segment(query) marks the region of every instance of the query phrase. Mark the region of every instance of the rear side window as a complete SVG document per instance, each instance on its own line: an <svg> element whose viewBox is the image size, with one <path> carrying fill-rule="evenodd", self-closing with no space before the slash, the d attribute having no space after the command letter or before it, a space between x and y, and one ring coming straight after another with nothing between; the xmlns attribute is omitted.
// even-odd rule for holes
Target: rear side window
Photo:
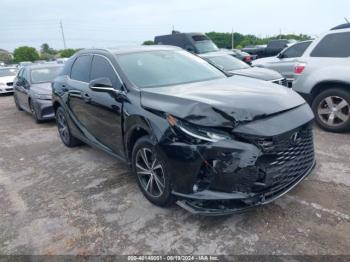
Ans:
<svg viewBox="0 0 350 262"><path fill-rule="evenodd" d="M324 37L318 44L311 53L310 56L313 57L331 57L342 58L349 57L350 55L350 32L345 32L347 33L340 33L330 34Z"/></svg>
<svg viewBox="0 0 350 262"><path fill-rule="evenodd" d="M307 47L312 43L310 42L302 42L304 43L299 43L292 46L287 49L284 53L284 58L292 58L301 57L305 51Z"/></svg>
<svg viewBox="0 0 350 262"><path fill-rule="evenodd" d="M112 81L114 88L120 89L121 87L121 83L118 78L112 66L106 58L100 56L94 55L92 63L90 76L91 80L97 79L99 78L106 77L110 79Z"/></svg>
<svg viewBox="0 0 350 262"><path fill-rule="evenodd" d="M192 39L195 41L199 41L210 40L207 36L203 35L196 35L192 36Z"/></svg>
<svg viewBox="0 0 350 262"><path fill-rule="evenodd" d="M92 56L90 55L81 55L83 56L79 56L75 61L72 67L70 78L72 79L84 82L89 82L89 78L90 68Z"/></svg>

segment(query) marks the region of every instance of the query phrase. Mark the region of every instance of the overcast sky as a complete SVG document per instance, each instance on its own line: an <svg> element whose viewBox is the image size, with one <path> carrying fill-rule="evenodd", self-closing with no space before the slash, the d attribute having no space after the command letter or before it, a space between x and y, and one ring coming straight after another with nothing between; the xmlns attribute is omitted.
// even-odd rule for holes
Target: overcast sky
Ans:
<svg viewBox="0 0 350 262"><path fill-rule="evenodd" d="M334 26L345 22L344 17L350 18L350 0L240 0L192 0L127 0L62 0L50 1L28 0L0 0L0 47L11 51L18 46L27 45L39 48L41 44L46 42L51 46L58 49L63 48L63 43L59 23L62 20L67 46L72 48L109 47L137 45L148 39L153 39L155 35L170 33L173 25L176 30L187 32L193 31L198 32L216 31L221 32L231 32L232 26L236 32L261 36L278 34L281 29L282 33L303 33L315 36Z"/></svg>

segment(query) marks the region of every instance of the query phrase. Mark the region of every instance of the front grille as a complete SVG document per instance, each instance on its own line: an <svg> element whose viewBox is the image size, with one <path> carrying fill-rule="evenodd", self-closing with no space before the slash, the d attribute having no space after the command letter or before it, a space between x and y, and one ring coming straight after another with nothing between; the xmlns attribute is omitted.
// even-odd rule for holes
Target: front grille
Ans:
<svg viewBox="0 0 350 262"><path fill-rule="evenodd" d="M259 182L263 184L255 192L264 193L266 198L271 198L280 192L286 189L299 179L312 167L314 160L314 151L312 125L310 123L299 128L273 138L244 137L254 143L259 147L260 147L263 153L256 162L256 164L262 174L262 178Z"/></svg>
<svg viewBox="0 0 350 262"><path fill-rule="evenodd" d="M272 81L273 83L285 86L289 86L288 85L286 78L281 78L283 79L274 80Z"/></svg>

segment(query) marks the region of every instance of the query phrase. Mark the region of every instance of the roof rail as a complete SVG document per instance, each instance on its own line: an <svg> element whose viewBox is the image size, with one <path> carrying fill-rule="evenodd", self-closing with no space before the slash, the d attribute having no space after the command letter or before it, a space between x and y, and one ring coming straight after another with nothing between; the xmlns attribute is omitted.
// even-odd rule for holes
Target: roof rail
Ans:
<svg viewBox="0 0 350 262"><path fill-rule="evenodd" d="M350 28L350 23L344 23L346 24L342 24L335 27L330 30L334 30L343 29Z"/></svg>

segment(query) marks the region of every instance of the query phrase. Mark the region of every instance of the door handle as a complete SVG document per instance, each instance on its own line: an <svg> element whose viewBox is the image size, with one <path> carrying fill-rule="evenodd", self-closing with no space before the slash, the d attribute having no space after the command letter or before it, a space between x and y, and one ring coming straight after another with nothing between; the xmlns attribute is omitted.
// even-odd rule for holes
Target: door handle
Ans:
<svg viewBox="0 0 350 262"><path fill-rule="evenodd" d="M89 94L85 93L83 96L83 98L86 103L90 103L91 101L91 96L90 98Z"/></svg>

